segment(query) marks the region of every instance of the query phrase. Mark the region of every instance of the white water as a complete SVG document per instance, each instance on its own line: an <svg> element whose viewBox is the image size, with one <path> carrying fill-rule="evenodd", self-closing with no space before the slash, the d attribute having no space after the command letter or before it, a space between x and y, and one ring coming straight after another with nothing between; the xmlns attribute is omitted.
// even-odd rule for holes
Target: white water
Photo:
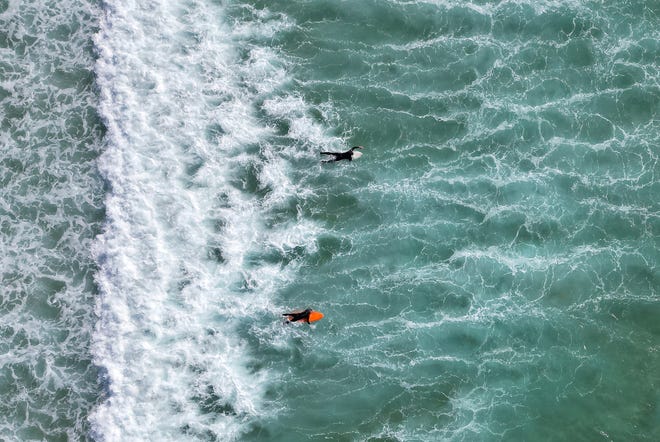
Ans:
<svg viewBox="0 0 660 442"><path fill-rule="evenodd" d="M226 26L222 7L197 0L183 4L166 0L144 4L129 2L109 2L95 42L100 54L96 69L101 90L101 112L108 129L108 148L101 160L101 168L110 185L105 233L98 239L95 249L100 269L97 280L102 292L95 309L99 317L94 340L95 363L104 369L108 397L91 417L94 437L99 440L179 440L183 437L198 438L209 434L229 440L237 437L251 417L266 412L262 401L268 373L246 369L251 357L234 332L242 318L280 313L272 304L273 293L291 274L276 265L250 265L249 254L264 248L286 249L306 244L311 248L316 228L308 223L264 227L265 214L302 190L287 180L287 164L268 142L274 131L258 121L254 111L256 101L268 98L274 113L295 112L288 100L268 96L287 79L275 54L245 43L247 39L272 32L272 28L286 25L282 18L264 16L260 27ZM268 190L266 197L258 197L250 187L250 168L257 170L258 190ZM301 116L298 125L307 124Z"/></svg>

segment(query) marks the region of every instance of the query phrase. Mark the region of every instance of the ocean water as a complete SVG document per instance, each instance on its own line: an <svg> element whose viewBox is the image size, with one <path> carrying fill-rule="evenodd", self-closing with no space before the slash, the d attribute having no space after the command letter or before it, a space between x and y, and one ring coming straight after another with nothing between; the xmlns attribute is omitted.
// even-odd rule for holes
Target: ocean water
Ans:
<svg viewBox="0 0 660 442"><path fill-rule="evenodd" d="M97 170L96 160L102 149L104 127L98 114L94 75L94 48L91 37L96 31L100 8L95 4L82 1L36 1L27 2L0 0L0 441L39 440L59 441L84 439L91 429L87 416L100 399L97 368L92 364L91 339L95 324L94 305L98 292L94 280L96 268L90 251L104 221L104 184Z"/></svg>
<svg viewBox="0 0 660 442"><path fill-rule="evenodd" d="M0 0L0 356L0 440L195 441L335 441L660 440L660 179L660 75L660 3L652 1L457 1L353 0L221 1L211 0L95 1ZM283 325L281 313L308 306L326 314L318 323ZM364 156L355 161L321 165L321 150L343 150L362 144Z"/></svg>

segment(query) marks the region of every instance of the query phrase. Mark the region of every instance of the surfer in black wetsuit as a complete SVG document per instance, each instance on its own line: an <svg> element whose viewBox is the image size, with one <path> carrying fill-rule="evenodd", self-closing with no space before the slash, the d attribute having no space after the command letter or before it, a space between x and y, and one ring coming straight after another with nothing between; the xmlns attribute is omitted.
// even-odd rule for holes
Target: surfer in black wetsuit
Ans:
<svg viewBox="0 0 660 442"><path fill-rule="evenodd" d="M287 323L292 322L296 322L301 321L309 323L309 317L312 311L313 310L309 308L302 311L296 311L289 313L284 313L283 316L287 316Z"/></svg>
<svg viewBox="0 0 660 442"><path fill-rule="evenodd" d="M354 152L355 149L363 149L363 146L353 146L350 150L343 152L321 152L321 155L332 155L334 158L327 160L321 162L325 163L334 162L345 160L352 161L354 157L356 158L362 155L358 152Z"/></svg>
<svg viewBox="0 0 660 442"><path fill-rule="evenodd" d="M322 313L308 308L309 309L303 310L297 310L290 313L285 313L282 315L287 317L286 323L297 322L304 322L309 323L317 321L323 318L324 316Z"/></svg>

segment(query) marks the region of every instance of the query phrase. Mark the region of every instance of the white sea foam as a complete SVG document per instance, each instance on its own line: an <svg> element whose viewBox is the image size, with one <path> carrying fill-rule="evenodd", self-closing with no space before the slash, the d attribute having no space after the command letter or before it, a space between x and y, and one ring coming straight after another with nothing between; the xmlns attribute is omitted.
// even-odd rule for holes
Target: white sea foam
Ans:
<svg viewBox="0 0 660 442"><path fill-rule="evenodd" d="M273 291L290 275L278 265L250 264L247 256L264 248L287 250L299 246L313 248L316 228L311 222L264 228L264 213L302 191L287 178L287 161L274 151L267 139L274 133L254 116L255 102L287 82L285 73L275 53L243 43L242 48L249 56L241 58L237 45L256 32L271 32L281 18L265 16L271 25L226 27L223 7L194 0L186 5L164 0L144 6L120 1L108 2L96 43L100 56L96 69L101 89L101 111L108 128L108 151L102 156L101 167L112 188L107 199L107 225L95 248L100 270L96 278L101 290L94 348L95 362L106 371L107 397L91 417L95 437L100 440L179 440L211 434L226 440L237 438L250 418L264 412L262 400L267 373L247 370L250 357L234 330L244 316L269 313ZM259 187L272 189L264 199L246 189L246 169L257 166Z"/></svg>

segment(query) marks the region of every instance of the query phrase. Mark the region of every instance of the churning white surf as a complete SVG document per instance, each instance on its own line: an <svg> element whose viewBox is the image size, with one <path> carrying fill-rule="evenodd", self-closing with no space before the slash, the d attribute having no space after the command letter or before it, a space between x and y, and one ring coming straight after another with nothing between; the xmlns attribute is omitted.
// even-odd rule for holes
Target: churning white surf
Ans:
<svg viewBox="0 0 660 442"><path fill-rule="evenodd" d="M271 306L272 291L290 275L278 265L249 263L248 254L265 247L284 249L308 243L315 228L305 223L264 228L264 212L300 191L286 177L287 162L277 158L267 142L273 131L259 122L254 114L254 101L263 98L287 78L273 53L248 45L238 49L239 42L271 28L226 26L222 7L195 0L185 4L164 0L143 5L119 1L107 2L96 44L100 56L96 68L101 94L101 111L108 129L108 147L99 164L109 183L106 229L96 244L96 255L100 268L97 278L101 293L96 308L99 319L95 332L94 361L105 370L107 397L90 418L97 440L169 440L196 439L210 434L225 440L236 438L250 417L263 413L262 399L267 373L246 368L251 356L233 331L242 318L278 311ZM258 164L258 186L272 188L265 198L246 192L245 171ZM263 17L271 24L281 18Z"/></svg>

